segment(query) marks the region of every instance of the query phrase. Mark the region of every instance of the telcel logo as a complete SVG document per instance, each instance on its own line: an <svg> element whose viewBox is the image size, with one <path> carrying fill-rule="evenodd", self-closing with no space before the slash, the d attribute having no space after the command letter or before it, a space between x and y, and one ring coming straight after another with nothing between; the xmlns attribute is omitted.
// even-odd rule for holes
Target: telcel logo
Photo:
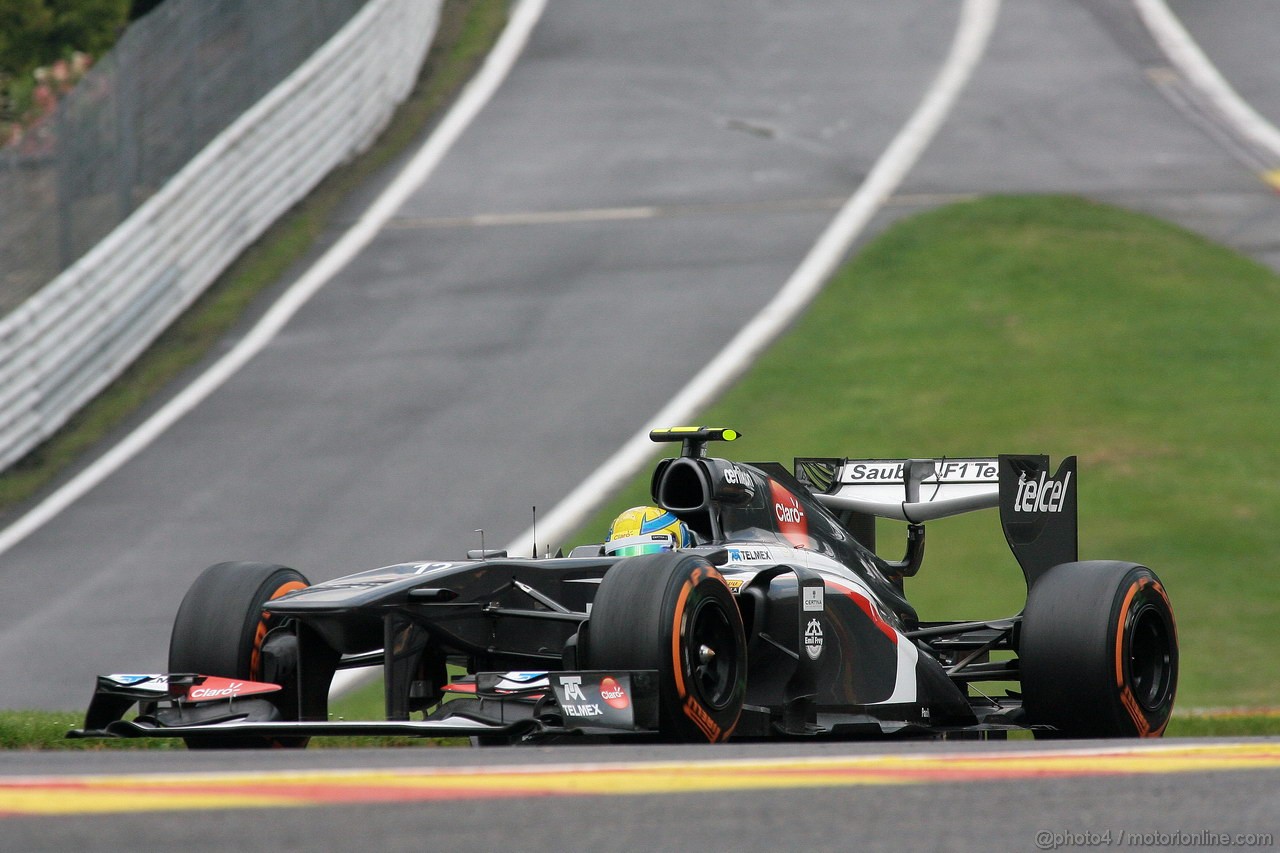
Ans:
<svg viewBox="0 0 1280 853"><path fill-rule="evenodd" d="M1025 473L1020 474L1013 509L1020 512L1045 512L1056 513L1061 511L1067 494L1072 472L1067 473L1062 481L1049 480L1046 472L1041 472L1038 480L1028 480Z"/></svg>

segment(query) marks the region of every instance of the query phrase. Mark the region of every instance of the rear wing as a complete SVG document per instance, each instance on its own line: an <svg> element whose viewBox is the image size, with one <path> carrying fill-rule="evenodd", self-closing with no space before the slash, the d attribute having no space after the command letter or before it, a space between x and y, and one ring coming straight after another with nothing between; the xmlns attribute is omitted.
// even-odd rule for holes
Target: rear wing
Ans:
<svg viewBox="0 0 1280 853"><path fill-rule="evenodd" d="M1077 508L1076 457L1066 457L1051 476L1048 457L1040 455L1003 455L996 457L889 460L858 459L796 458L794 473L820 503L843 517L884 518L916 524L986 508L999 507L1004 535L1030 584L1051 566L1077 560ZM874 548L874 531L855 525L870 542L863 542Z"/></svg>
<svg viewBox="0 0 1280 853"><path fill-rule="evenodd" d="M897 460L849 459L796 459L795 476L813 489L817 501L836 511L846 510L876 517L918 523L999 505L999 458L969 458L965 459L919 459Z"/></svg>

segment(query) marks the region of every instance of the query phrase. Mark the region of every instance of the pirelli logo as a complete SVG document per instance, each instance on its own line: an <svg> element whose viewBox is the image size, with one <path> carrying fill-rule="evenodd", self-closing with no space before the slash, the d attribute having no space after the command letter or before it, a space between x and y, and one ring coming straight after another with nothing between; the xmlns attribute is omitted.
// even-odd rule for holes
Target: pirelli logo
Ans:
<svg viewBox="0 0 1280 853"><path fill-rule="evenodd" d="M692 695L686 697L686 701L683 708L684 712L706 736L709 742L718 742L721 738L722 730L699 703L698 703Z"/></svg>

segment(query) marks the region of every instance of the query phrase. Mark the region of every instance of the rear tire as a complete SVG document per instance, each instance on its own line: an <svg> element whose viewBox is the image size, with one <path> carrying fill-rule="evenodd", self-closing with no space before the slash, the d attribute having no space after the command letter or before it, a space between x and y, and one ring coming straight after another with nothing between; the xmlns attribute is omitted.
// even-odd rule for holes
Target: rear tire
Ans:
<svg viewBox="0 0 1280 853"><path fill-rule="evenodd" d="M230 562L212 565L198 577L186 594L176 615L170 642L169 672L186 672L256 681L263 680L263 643L269 631L281 622L264 610L266 603L286 593L310 585L305 576L293 569L278 565L243 562ZM307 738L190 738L185 740L189 749L228 748L305 747ZM278 708L282 720L297 716L294 708ZM295 697L297 685L285 684L283 693Z"/></svg>
<svg viewBox="0 0 1280 853"><path fill-rule="evenodd" d="M675 552L640 556L621 561L606 572L594 601L587 633L586 668L605 670L657 670L659 674L659 725L661 736L681 742L718 742L729 738L740 716L746 687L746 641L739 609L720 572L700 556Z"/></svg>
<svg viewBox="0 0 1280 853"><path fill-rule="evenodd" d="M1030 591L1022 622L1019 652L1025 710L1030 724L1053 726L1053 730L1036 732L1037 737L1103 738L1107 737L1161 737L1170 717L1176 692L1178 657L1176 629L1170 601L1157 576L1149 569L1136 564L1108 561L1092 561L1058 565L1039 578Z"/></svg>

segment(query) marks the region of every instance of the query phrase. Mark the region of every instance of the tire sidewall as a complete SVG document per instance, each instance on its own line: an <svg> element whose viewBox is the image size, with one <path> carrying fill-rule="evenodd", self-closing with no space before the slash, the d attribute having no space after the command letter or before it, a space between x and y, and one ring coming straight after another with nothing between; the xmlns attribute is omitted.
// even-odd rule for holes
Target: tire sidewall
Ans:
<svg viewBox="0 0 1280 853"><path fill-rule="evenodd" d="M1163 586L1152 570L1137 564L1106 561L1092 561L1058 565L1040 578L1029 593L1020 633L1019 650L1024 705L1030 724L1053 726L1053 731L1037 731L1040 737L1153 737L1162 735L1171 714L1177 681L1177 640L1172 608ZM1140 625L1163 635L1167 657L1160 681L1164 688L1139 698L1135 691L1134 644Z"/></svg>
<svg viewBox="0 0 1280 853"><path fill-rule="evenodd" d="M1116 596L1110 622L1113 629L1110 648L1114 656L1112 672L1119 708L1114 710L1118 727L1141 737L1158 737L1162 735L1170 717L1175 693L1178 656L1175 625L1170 602L1162 584L1148 568L1136 567L1126 578ZM1139 641L1134 628L1158 624L1169 639L1167 671L1160 680L1165 685L1151 697L1138 695L1134 667L1134 644Z"/></svg>
<svg viewBox="0 0 1280 853"><path fill-rule="evenodd" d="M709 742L722 742L731 735L740 715L746 684L745 636L732 594L719 571L702 558L695 558L686 573L673 574L664 615L671 646L664 663L664 684L669 681L679 705L679 728L690 734L690 724ZM736 629L736 651L727 687L718 698L707 693L691 676L697 665L697 641L693 634L699 621L716 618L722 614L731 630Z"/></svg>
<svg viewBox="0 0 1280 853"><path fill-rule="evenodd" d="M193 583L178 609L170 639L169 672L187 672L245 680L262 680L261 649L268 632L280 622L265 609L268 602L292 590L309 586L306 577L292 568L274 564L232 562L211 565ZM190 737L184 739L189 749L304 747L309 738ZM297 684L265 697L283 719L297 719L297 709L281 697L296 696Z"/></svg>
<svg viewBox="0 0 1280 853"><path fill-rule="evenodd" d="M191 671L230 678L253 680L261 675L261 663L258 657L263 639L276 622L265 608L267 602L289 591L307 586L309 582L302 574L288 567L272 564L236 562L215 564L201 574L186 594L175 618L170 644L169 669L174 672Z"/></svg>
<svg viewBox="0 0 1280 853"><path fill-rule="evenodd" d="M659 674L659 726L663 735L682 742L721 742L731 735L741 712L746 686L746 641L737 604L719 571L701 556L676 552L642 556L620 561L607 571L595 600L588 629L587 662L591 669L657 670ZM731 649L720 651L731 656L730 673L719 698L708 696L693 677L698 652L695 635L701 619L712 619L723 625Z"/></svg>

